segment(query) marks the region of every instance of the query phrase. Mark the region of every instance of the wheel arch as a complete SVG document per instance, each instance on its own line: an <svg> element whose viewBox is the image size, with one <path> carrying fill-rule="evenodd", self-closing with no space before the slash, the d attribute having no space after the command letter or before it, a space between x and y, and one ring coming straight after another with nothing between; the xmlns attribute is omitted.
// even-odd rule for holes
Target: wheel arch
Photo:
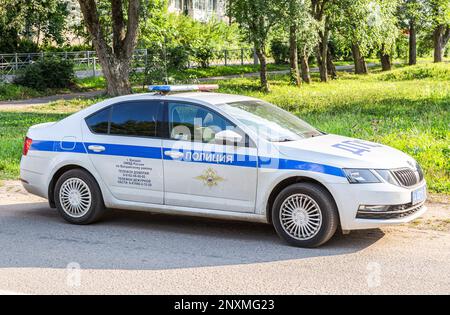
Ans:
<svg viewBox="0 0 450 315"><path fill-rule="evenodd" d="M66 164L68 165L61 166L53 175L48 186L48 200L51 208L56 208L56 206L54 198L54 191L56 184L58 180L62 175L68 171L75 169L79 169L84 171L90 175L97 181L97 180L93 174L89 170L82 166L75 164ZM99 188L102 193L103 195L103 193L101 188L99 184Z"/></svg>
<svg viewBox="0 0 450 315"><path fill-rule="evenodd" d="M337 209L337 204L335 198L327 187L322 183L316 179L310 177L304 176L293 176L284 179L277 184L272 190L267 201L266 206L266 210L267 222L272 223L272 207L275 200L278 195L282 190L291 185L298 183L309 183L316 184L326 190L330 196ZM340 221L340 215L338 210L339 223Z"/></svg>

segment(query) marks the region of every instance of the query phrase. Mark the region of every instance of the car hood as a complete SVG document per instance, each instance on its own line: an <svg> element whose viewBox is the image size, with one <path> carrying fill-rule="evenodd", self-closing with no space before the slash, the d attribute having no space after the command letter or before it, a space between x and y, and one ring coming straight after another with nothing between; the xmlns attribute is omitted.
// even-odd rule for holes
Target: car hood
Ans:
<svg viewBox="0 0 450 315"><path fill-rule="evenodd" d="M282 142L274 144L280 153L280 154L286 158L317 163L330 165L343 168L363 168L386 169L405 167L414 167L415 163L414 159L402 152L389 146L363 140L341 136L330 134L296 141Z"/></svg>

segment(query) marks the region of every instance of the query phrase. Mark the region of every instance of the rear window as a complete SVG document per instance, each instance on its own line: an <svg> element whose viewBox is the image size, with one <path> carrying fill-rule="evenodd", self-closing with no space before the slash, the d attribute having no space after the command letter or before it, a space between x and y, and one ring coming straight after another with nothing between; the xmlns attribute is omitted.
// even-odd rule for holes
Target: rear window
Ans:
<svg viewBox="0 0 450 315"><path fill-rule="evenodd" d="M162 106L160 102L140 101L138 102L128 102L115 104L106 109L102 110L87 118L86 122L93 133L123 136L154 137L161 137L161 126L163 118L162 111Z"/></svg>

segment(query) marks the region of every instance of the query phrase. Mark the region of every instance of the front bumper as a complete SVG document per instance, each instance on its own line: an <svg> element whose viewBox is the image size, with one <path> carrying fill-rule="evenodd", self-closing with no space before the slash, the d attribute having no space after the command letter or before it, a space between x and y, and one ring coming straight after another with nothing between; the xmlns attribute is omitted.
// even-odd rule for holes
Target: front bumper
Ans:
<svg viewBox="0 0 450 315"><path fill-rule="evenodd" d="M386 183L366 184L334 184L330 189L334 197L338 207L342 229L345 230L352 230L378 228L383 226L407 223L423 215L427 209L424 202L412 206L412 192L426 185L425 180L416 186L411 188L401 187ZM392 206L385 211L375 212L359 210L360 205L369 205Z"/></svg>

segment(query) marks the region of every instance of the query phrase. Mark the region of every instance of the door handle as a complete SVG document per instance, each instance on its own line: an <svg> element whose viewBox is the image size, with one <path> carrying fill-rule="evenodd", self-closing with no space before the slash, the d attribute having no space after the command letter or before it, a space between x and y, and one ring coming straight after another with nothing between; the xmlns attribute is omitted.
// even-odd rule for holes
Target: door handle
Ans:
<svg viewBox="0 0 450 315"><path fill-rule="evenodd" d="M164 153L165 155L170 157L176 159L182 158L184 156L183 152L177 151L165 151Z"/></svg>
<svg viewBox="0 0 450 315"><path fill-rule="evenodd" d="M96 153L105 151L105 147L100 145L91 145L89 147L88 145L88 149L91 151L96 152L98 152Z"/></svg>

